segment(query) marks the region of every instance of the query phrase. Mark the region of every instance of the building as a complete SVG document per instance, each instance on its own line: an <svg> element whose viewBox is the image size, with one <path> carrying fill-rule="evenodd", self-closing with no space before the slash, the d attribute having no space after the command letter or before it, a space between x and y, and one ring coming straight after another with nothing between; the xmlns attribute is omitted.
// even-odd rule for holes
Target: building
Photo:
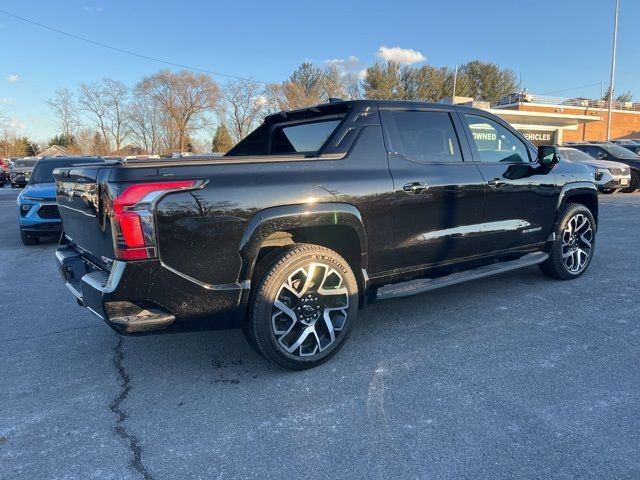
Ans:
<svg viewBox="0 0 640 480"><path fill-rule="evenodd" d="M69 155L68 151L64 147L57 145L53 145L38 154L38 157L63 157Z"/></svg>
<svg viewBox="0 0 640 480"><path fill-rule="evenodd" d="M538 96L531 94L523 93L508 95L492 106L485 102L479 102L467 97L447 98L441 102L468 105L484 109L502 118L511 124L533 143L537 145L559 144L565 142L606 140L606 136L608 112L606 102L602 100L591 100L582 98L570 99ZM612 113L611 139L640 138L640 103L623 102L614 102Z"/></svg>

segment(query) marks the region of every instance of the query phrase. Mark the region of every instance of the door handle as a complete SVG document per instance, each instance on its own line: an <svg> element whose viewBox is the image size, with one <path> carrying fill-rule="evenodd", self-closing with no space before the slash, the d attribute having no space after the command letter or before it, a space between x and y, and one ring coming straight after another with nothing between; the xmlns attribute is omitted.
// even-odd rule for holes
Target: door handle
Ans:
<svg viewBox="0 0 640 480"><path fill-rule="evenodd" d="M419 194L428 189L429 185L425 183L419 182L413 182L404 185L403 188L404 191L409 194Z"/></svg>
<svg viewBox="0 0 640 480"><path fill-rule="evenodd" d="M494 178L496 179L490 180L487 182L490 187L495 188L499 188L507 184L507 182L498 178Z"/></svg>

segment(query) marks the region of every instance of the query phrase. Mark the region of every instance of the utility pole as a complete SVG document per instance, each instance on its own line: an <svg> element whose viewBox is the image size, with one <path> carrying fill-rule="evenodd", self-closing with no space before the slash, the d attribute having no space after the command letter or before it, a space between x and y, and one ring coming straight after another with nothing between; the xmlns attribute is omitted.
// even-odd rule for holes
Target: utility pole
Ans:
<svg viewBox="0 0 640 480"><path fill-rule="evenodd" d="M613 34L612 57L611 65L610 84L609 88L608 111L607 130L606 141L610 140L611 125L612 117L612 104L614 96L615 65L616 59L616 51L619 8L619 0L615 0L615 6L614 25Z"/></svg>
<svg viewBox="0 0 640 480"><path fill-rule="evenodd" d="M453 84L453 90L452 103L455 104L456 89L457 83L458 65L456 65L455 68Z"/></svg>

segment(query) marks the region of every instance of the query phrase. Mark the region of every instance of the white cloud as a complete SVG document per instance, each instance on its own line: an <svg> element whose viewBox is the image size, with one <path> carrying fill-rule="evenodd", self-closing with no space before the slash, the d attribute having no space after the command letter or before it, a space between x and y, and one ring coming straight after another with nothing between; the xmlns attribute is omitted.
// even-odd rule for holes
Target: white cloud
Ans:
<svg viewBox="0 0 640 480"><path fill-rule="evenodd" d="M411 64L425 61L426 57L419 51L412 49L406 49L399 47L391 47L381 46L377 52L377 56L383 60L392 61L402 64Z"/></svg>
<svg viewBox="0 0 640 480"><path fill-rule="evenodd" d="M7 82L14 83L19 81L19 75L15 74L11 74L6 77Z"/></svg>
<svg viewBox="0 0 640 480"><path fill-rule="evenodd" d="M13 99L8 97L0 97L0 105L5 104L9 104L13 102Z"/></svg>
<svg viewBox="0 0 640 480"><path fill-rule="evenodd" d="M336 67L342 74L353 74L359 72L362 68L363 63L358 57L354 56L350 56L346 58L335 58L322 61L326 65L331 67L332 66Z"/></svg>
<svg viewBox="0 0 640 480"><path fill-rule="evenodd" d="M16 118L12 118L8 121L7 125L9 128L14 129L24 130L28 127L23 123Z"/></svg>
<svg viewBox="0 0 640 480"><path fill-rule="evenodd" d="M86 11L104 12L104 8L99 6L95 7L90 6L88 5L84 5L83 8Z"/></svg>

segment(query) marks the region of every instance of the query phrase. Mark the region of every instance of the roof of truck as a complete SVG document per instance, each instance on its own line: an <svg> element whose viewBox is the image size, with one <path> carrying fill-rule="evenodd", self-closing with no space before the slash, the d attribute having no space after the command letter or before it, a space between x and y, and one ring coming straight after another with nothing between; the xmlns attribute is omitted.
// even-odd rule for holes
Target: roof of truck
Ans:
<svg viewBox="0 0 640 480"><path fill-rule="evenodd" d="M358 100L337 100L308 107L299 109L282 111L274 113L265 117L265 123L275 123L284 121L297 119L312 114L323 114L328 115L341 113L345 113L351 108L356 105L364 108L368 106L374 106L390 108L399 107L408 107L438 109L449 110L453 109L460 110L477 111L477 108L461 105L457 105L420 101L398 100L366 99Z"/></svg>

